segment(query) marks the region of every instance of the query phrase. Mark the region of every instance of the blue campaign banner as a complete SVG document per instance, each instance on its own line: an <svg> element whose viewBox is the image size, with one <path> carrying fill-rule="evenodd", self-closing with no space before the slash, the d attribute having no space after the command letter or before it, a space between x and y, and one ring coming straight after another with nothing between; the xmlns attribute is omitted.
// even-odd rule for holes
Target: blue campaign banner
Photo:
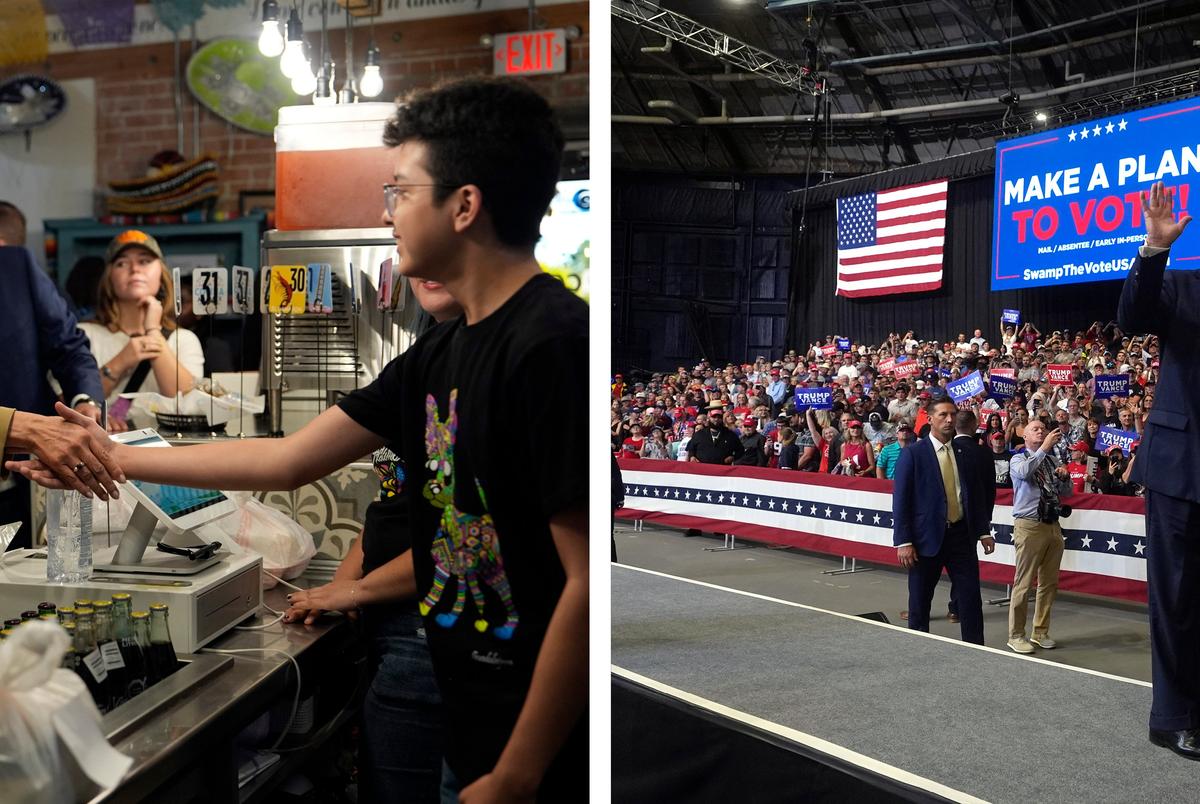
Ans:
<svg viewBox="0 0 1200 804"><path fill-rule="evenodd" d="M989 381L992 396L999 398L1010 398L1015 395L1017 388L1017 382L1015 378L1011 378L999 376L990 376Z"/></svg>
<svg viewBox="0 0 1200 804"><path fill-rule="evenodd" d="M815 410L832 409L832 388L796 388L794 394L795 405L798 410L811 409Z"/></svg>
<svg viewBox="0 0 1200 804"><path fill-rule="evenodd" d="M952 399L956 402L960 402L978 395L985 391L982 377L977 370L966 376L947 385L946 389Z"/></svg>
<svg viewBox="0 0 1200 804"><path fill-rule="evenodd" d="M1002 312L1002 322L1008 324L1019 325L1021 322L1020 310L1010 309L1005 308Z"/></svg>
<svg viewBox="0 0 1200 804"><path fill-rule="evenodd" d="M1129 397L1129 380L1128 375L1097 375L1095 379L1095 398L1118 397Z"/></svg>
<svg viewBox="0 0 1200 804"><path fill-rule="evenodd" d="M952 376L952 369L945 367L939 367L939 374L943 377L948 377Z"/></svg>
<svg viewBox="0 0 1200 804"><path fill-rule="evenodd" d="M851 342L849 338L844 338L840 337L836 339L837 350L842 351L850 351L851 347Z"/></svg>
<svg viewBox="0 0 1200 804"><path fill-rule="evenodd" d="M1105 426L1100 429L1094 447L1104 454L1113 446L1119 446L1127 457L1130 453L1130 447L1134 441L1139 440L1139 435L1135 432L1122 430L1109 426Z"/></svg>
<svg viewBox="0 0 1200 804"><path fill-rule="evenodd" d="M1175 190L1175 213L1189 209L1190 187L1200 173L1200 144L1195 133L1200 123L1200 104L1192 98L1000 141L996 144L991 290L997 291L1125 278L1144 236L1139 193L1158 180ZM1200 226L1187 229L1172 247L1168 268L1195 268L1200 257Z"/></svg>

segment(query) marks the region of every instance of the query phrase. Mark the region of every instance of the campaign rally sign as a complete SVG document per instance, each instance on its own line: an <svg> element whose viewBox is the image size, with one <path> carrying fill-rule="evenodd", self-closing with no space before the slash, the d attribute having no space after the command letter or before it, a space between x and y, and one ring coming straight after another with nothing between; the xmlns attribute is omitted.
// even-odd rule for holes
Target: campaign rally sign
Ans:
<svg viewBox="0 0 1200 804"><path fill-rule="evenodd" d="M946 389L952 399L956 402L961 402L985 392L983 379L979 371L975 371L960 379L947 384Z"/></svg>
<svg viewBox="0 0 1200 804"><path fill-rule="evenodd" d="M835 354L837 350L837 344L828 344L820 347L820 352L822 356L829 357Z"/></svg>
<svg viewBox="0 0 1200 804"><path fill-rule="evenodd" d="M896 363L896 358L892 357L888 357L879 361L877 364L877 371L880 373L892 373Z"/></svg>
<svg viewBox="0 0 1200 804"><path fill-rule="evenodd" d="M808 409L819 410L832 409L832 388L796 388L794 394L795 405L798 410Z"/></svg>
<svg viewBox="0 0 1200 804"><path fill-rule="evenodd" d="M1139 194L1157 180L1176 190L1174 208L1178 216L1190 209L1190 187L1200 173L1200 144L1195 133L1200 122L1200 104L1191 98L1000 141L996 143L991 287L993 291L1118 279L1126 276L1145 234ZM1173 245L1167 268L1192 268L1200 254L1200 228L1190 226Z"/></svg>
<svg viewBox="0 0 1200 804"><path fill-rule="evenodd" d="M1008 324L1019 325L1021 321L1020 311L1013 309L1004 309L1002 313L1002 322Z"/></svg>
<svg viewBox="0 0 1200 804"><path fill-rule="evenodd" d="M989 378L996 377L1003 377L1011 379L1015 379L1016 375L1016 371L1014 368L1006 367L997 367L989 369Z"/></svg>
<svg viewBox="0 0 1200 804"><path fill-rule="evenodd" d="M850 351L851 347L851 342L849 338L838 337L836 340L837 351Z"/></svg>
<svg viewBox="0 0 1200 804"><path fill-rule="evenodd" d="M1069 386L1073 385L1073 368L1071 364L1048 364L1046 367L1047 380L1050 385L1054 385Z"/></svg>
<svg viewBox="0 0 1200 804"><path fill-rule="evenodd" d="M941 376L947 378L951 377L953 372L951 368L947 367L939 367L938 371Z"/></svg>
<svg viewBox="0 0 1200 804"><path fill-rule="evenodd" d="M1138 440L1139 436L1136 432L1125 431L1109 426L1105 426L1100 429L1094 446L1103 453L1114 446L1119 446L1125 455L1130 455L1130 447L1134 441Z"/></svg>
<svg viewBox="0 0 1200 804"><path fill-rule="evenodd" d="M1014 378L998 375L993 372L990 376L989 381L992 396L999 398L1010 398L1015 395L1017 388L1017 383Z"/></svg>
<svg viewBox="0 0 1200 804"><path fill-rule="evenodd" d="M908 378L917 375L920 371L920 367L918 361L914 360L905 360L903 361L897 360L894 365L893 370L894 376L898 379Z"/></svg>
<svg viewBox="0 0 1200 804"><path fill-rule="evenodd" d="M1120 397L1127 397L1129 393L1129 380L1128 375L1098 375L1094 378L1095 386L1095 398Z"/></svg>

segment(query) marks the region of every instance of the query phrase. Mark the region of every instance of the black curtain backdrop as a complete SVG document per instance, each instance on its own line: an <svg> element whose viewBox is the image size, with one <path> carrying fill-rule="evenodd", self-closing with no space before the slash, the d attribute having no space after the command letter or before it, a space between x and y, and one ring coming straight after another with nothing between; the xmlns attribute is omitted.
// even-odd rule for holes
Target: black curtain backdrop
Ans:
<svg viewBox="0 0 1200 804"><path fill-rule="evenodd" d="M1042 332L1058 329L1084 330L1094 321L1107 322L1115 318L1122 281L1107 281L1014 291L990 291L990 266L992 258L994 151L988 150L814 187L807 193L806 225L801 227L804 191L793 192L793 265L789 279L787 345L799 349L826 335L835 334L874 344L883 341L890 332L914 331L917 339L953 340L958 333L980 328L992 344L998 344L1000 312L1005 308L1017 309ZM949 177L943 288L931 292L852 299L836 296L836 198L934 180Z"/></svg>

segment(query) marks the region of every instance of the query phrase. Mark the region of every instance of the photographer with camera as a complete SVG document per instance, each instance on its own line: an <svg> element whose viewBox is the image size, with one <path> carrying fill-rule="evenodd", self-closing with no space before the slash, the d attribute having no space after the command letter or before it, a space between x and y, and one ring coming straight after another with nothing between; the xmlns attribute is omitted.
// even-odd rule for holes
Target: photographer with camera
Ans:
<svg viewBox="0 0 1200 804"><path fill-rule="evenodd" d="M1070 475L1066 467L1058 464L1052 453L1064 433L1057 426L1048 435L1045 423L1033 418L1024 429L1025 449L1013 455L1010 462L1010 475L1014 488L1013 511L1014 523L1013 538L1016 552L1015 571L1010 603L1008 647L1021 654L1033 653L1033 644L1048 650L1057 646L1049 636L1050 611L1056 596L1060 563L1064 552L1064 541L1058 517L1071 515L1071 508L1060 503L1061 495L1070 491ZM1027 595L1036 575L1038 583L1032 637L1026 638Z"/></svg>

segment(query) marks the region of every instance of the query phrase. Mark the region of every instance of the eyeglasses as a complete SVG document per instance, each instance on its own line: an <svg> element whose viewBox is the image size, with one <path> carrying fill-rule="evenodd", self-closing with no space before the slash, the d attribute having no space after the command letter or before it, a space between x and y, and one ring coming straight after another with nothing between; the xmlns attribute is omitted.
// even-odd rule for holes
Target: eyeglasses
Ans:
<svg viewBox="0 0 1200 804"><path fill-rule="evenodd" d="M385 199L385 208L389 217L394 215L396 204L398 198L407 199L412 189L419 188L435 188L452 189L458 185L452 185L437 183L409 184L397 184L387 183L382 185Z"/></svg>

